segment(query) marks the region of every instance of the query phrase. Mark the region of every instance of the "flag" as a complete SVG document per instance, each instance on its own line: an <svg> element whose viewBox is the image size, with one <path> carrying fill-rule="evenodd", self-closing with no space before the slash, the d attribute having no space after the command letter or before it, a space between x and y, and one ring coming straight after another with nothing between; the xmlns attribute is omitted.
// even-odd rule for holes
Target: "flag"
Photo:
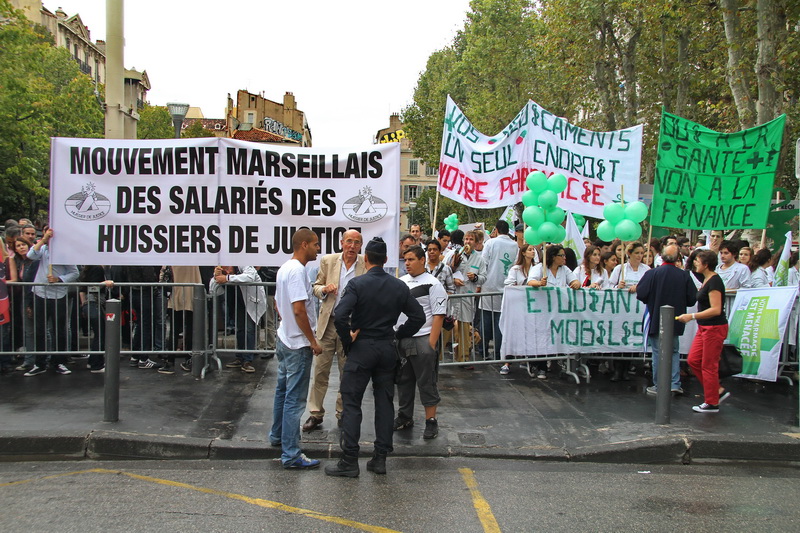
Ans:
<svg viewBox="0 0 800 533"><path fill-rule="evenodd" d="M498 220L505 220L509 224L509 228L513 230L515 226L514 221L516 217L516 213L513 204L512 206L507 207Z"/></svg>
<svg viewBox="0 0 800 533"><path fill-rule="evenodd" d="M785 233L786 240L778 264L775 270L773 286L780 287L788 286L788 278L789 260L791 252L792 238L791 230Z"/></svg>
<svg viewBox="0 0 800 533"><path fill-rule="evenodd" d="M578 228L573 216L570 212L567 212L566 217L567 222L566 227L566 237L563 243L563 246L574 250L578 258L582 258L585 251L586 247L582 237L581 232ZM588 226L588 221L585 226Z"/></svg>

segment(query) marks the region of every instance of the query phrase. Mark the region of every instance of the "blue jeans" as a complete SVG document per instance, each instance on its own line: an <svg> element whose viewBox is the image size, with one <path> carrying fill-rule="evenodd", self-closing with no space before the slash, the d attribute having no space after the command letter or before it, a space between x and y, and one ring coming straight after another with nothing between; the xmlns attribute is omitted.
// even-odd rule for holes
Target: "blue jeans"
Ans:
<svg viewBox="0 0 800 533"><path fill-rule="evenodd" d="M500 360L502 338L502 334L499 327L500 311L480 310L481 316L480 334L482 338L481 343L483 346L483 355L488 359L488 346L490 341L494 338L494 355L493 359Z"/></svg>
<svg viewBox="0 0 800 533"><path fill-rule="evenodd" d="M273 411L273 422L269 437L269 442L274 444L280 442L282 447L281 461L284 465L288 465L298 459L302 451L300 447L300 435L301 417L305 410L308 394L313 355L310 347L306 347L295 350L288 348L277 338L276 355L278 362L278 379L275 393Z"/></svg>
<svg viewBox="0 0 800 533"><path fill-rule="evenodd" d="M681 389L680 374L679 338L679 337L675 336L673 344L671 390ZM648 335L648 341L652 349L652 369L654 386L658 385L657 375L659 364L659 344L660 340L658 336Z"/></svg>

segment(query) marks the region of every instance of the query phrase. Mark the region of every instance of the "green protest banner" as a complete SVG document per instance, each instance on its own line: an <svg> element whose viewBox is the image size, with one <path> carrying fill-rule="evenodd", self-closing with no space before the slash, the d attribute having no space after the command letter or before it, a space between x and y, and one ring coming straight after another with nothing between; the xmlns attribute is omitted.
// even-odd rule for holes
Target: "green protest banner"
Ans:
<svg viewBox="0 0 800 533"><path fill-rule="evenodd" d="M720 133L688 120L663 111L661 123L651 216L651 223L656 226L695 229L761 229L766 227L775 174L778 164L786 116L782 115L766 124L736 133Z"/></svg>

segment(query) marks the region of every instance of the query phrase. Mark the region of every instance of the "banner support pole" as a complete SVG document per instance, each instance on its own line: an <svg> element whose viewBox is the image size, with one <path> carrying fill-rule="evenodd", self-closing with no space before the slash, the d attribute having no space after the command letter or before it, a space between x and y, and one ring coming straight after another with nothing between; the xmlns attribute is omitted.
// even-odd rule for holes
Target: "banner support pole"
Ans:
<svg viewBox="0 0 800 533"><path fill-rule="evenodd" d="M431 233L432 237L434 235L436 231L435 226L435 222L438 215L439 192L438 187L437 185L435 202L434 207L434 215L432 220L431 221Z"/></svg>

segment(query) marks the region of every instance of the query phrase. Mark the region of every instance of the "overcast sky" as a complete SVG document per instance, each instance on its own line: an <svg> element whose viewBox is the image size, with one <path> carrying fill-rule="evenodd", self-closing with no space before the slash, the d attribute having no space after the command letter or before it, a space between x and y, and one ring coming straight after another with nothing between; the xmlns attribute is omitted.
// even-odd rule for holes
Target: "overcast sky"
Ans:
<svg viewBox="0 0 800 533"><path fill-rule="evenodd" d="M125 4L125 67L147 71L153 88L147 96L151 104L163 105L169 101L182 101L201 108L206 118L223 118L227 94L246 89L280 103L286 90L294 93L299 109L305 112L315 147L336 147L370 144L377 130L388 126L391 112L399 112L412 101L413 90L430 54L448 45L458 29L462 28L469 5L469 0L405 0L391 3L373 0L305 0L291 2L268 0L128 0ZM78 13L90 30L92 40L105 39L105 0L45 0L44 5L53 13L59 6L70 16Z"/></svg>

